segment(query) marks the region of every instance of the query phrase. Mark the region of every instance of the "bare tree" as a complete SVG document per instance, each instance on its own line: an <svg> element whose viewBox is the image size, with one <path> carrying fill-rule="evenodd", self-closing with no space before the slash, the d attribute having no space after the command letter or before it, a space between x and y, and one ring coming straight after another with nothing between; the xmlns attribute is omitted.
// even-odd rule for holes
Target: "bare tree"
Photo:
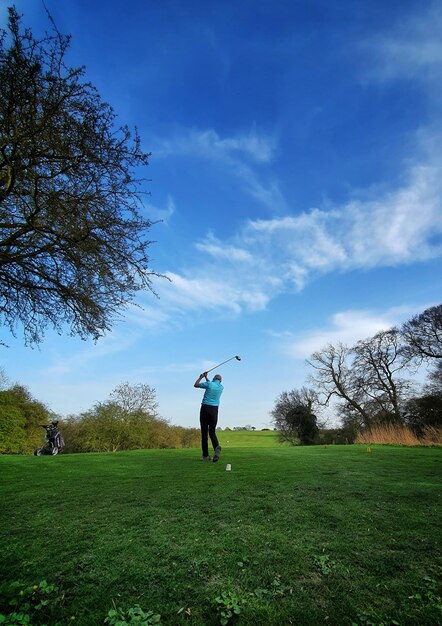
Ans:
<svg viewBox="0 0 442 626"><path fill-rule="evenodd" d="M48 325L62 332L67 324L71 333L96 339L109 329L140 289L153 290L151 280L156 273L149 269L147 232L153 224L142 215L141 181L134 176L135 168L148 165L149 154L143 151L136 130L133 138L127 126L117 126L114 110L102 100L94 87L83 80L84 68L68 68L64 61L70 38L59 33L51 19L53 32L36 41L29 29L23 29L15 8L9 8L8 28L0 32L0 324L15 335L18 322L22 325L26 344L40 342Z"/></svg>
<svg viewBox="0 0 442 626"><path fill-rule="evenodd" d="M345 405L339 409L346 421L361 427L369 426L376 421L403 421L402 406L409 396L410 382L402 377L402 373L410 366L410 358L403 353L400 334L397 330L392 329L378 333L373 337L358 342L354 347L350 348L342 344L335 346L329 344L320 351L314 353L308 362L316 372L310 376L310 381L318 387L323 404L328 405L332 397L342 400Z"/></svg>
<svg viewBox="0 0 442 626"><path fill-rule="evenodd" d="M354 356L353 371L360 389L360 396L364 398L366 407L372 404L372 411L384 420L393 421L399 423L403 422L402 406L408 395L410 388L410 381L401 378L401 374L410 366L410 359L403 353L400 333L395 329L379 332L373 337L358 342L352 349Z"/></svg>
<svg viewBox="0 0 442 626"><path fill-rule="evenodd" d="M364 407L364 398L359 381L353 370L353 352L345 345L340 343L336 346L329 344L320 351L315 352L307 362L316 372L310 376L310 382L318 388L322 404L328 406L332 396L345 401L353 411L360 415L364 424L370 424L371 417Z"/></svg>
<svg viewBox="0 0 442 626"><path fill-rule="evenodd" d="M424 389L425 392L430 395L438 395L442 397L442 361L436 361L434 368L429 371L428 375L428 379Z"/></svg>
<svg viewBox="0 0 442 626"><path fill-rule="evenodd" d="M442 358L442 304L427 309L420 314L415 316L401 327L400 332L407 346L408 354L419 359L425 359Z"/></svg>
<svg viewBox="0 0 442 626"><path fill-rule="evenodd" d="M280 394L275 402L275 406L271 413L274 418L284 415L295 406L302 406L306 407L308 411L314 411L318 406L318 394L312 389L304 387L300 389L294 389L289 391L285 391Z"/></svg>

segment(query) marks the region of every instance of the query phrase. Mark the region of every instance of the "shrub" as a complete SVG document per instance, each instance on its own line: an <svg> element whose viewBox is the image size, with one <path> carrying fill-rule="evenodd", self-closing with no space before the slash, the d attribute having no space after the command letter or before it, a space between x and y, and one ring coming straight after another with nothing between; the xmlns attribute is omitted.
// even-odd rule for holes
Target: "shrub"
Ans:
<svg viewBox="0 0 442 626"><path fill-rule="evenodd" d="M407 424L415 433L418 437L422 436L426 427L442 428L442 397L439 393L410 399L405 406L405 420Z"/></svg>
<svg viewBox="0 0 442 626"><path fill-rule="evenodd" d="M343 427L345 428L327 429L321 429L318 434L317 441L320 444L328 444L326 445L335 444L339 445L344 444L350 444L354 443L357 433L355 429L351 427Z"/></svg>
<svg viewBox="0 0 442 626"><path fill-rule="evenodd" d="M213 602L220 624L224 626L235 621L239 616L241 612L240 602L238 596L232 592L224 592L214 598Z"/></svg>
<svg viewBox="0 0 442 626"><path fill-rule="evenodd" d="M5 626L14 625L23 626L27 625L32 626L51 624L54 626L61 624L61 619L59 616L61 604L64 596L56 585L49 584L44 580L37 584L25 586L20 583L16 582L11 585L12 597L9 602L9 606L5 613L0 614L0 624Z"/></svg>

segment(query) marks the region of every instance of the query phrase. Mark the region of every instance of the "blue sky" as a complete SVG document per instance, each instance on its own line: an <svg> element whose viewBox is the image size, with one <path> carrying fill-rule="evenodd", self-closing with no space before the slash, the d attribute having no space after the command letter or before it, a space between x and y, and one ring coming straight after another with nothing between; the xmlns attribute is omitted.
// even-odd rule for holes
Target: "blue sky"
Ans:
<svg viewBox="0 0 442 626"><path fill-rule="evenodd" d="M96 344L48 332L43 344L33 350L2 333L10 348L0 353L0 363L11 380L25 384L34 396L62 415L84 411L101 401L121 382L146 383L156 388L160 414L175 424L197 426L201 393L192 386L198 373L236 354L242 357L220 369L225 387L220 414L220 426L268 426L275 399L282 391L305 385L310 371L304 360L328 342L352 343L405 320L441 301L442 249L442 7L436 2L273 0L178 1L45 0L61 32L72 34L69 63L86 66L87 77L117 112L120 122L138 127L145 149L153 153L147 172L145 215L161 222L152 227L151 267L173 279L154 282L159 300L144 292L136 301L144 308L129 307L124 320ZM41 0L17 0L15 4L36 35L48 27ZM5 24L7 2L0 4L0 24Z"/></svg>

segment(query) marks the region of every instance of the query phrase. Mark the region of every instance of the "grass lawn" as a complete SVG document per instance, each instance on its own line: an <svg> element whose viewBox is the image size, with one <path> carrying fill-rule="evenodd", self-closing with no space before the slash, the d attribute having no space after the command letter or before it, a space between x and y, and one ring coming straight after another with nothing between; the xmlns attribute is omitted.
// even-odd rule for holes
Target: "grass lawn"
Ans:
<svg viewBox="0 0 442 626"><path fill-rule="evenodd" d="M251 447L255 448L266 447L280 448L281 447L277 439L278 435L277 432L268 430L264 431L248 431L242 430L238 431L228 430L223 430L221 431L217 431L217 435L226 450L235 447Z"/></svg>
<svg viewBox="0 0 442 626"><path fill-rule="evenodd" d="M61 623L68 623L71 615L80 626L101 625L113 603L126 609L136 604L161 615L162 624L214 625L221 623L214 599L227 592L240 609L238 625L395 624L436 625L442 622L440 591L441 572L441 503L442 449L433 448L409 448L374 446L369 454L365 446L279 447L272 432L241 433L219 432L224 451L218 464L200 462L200 450L156 450L101 454L61 455L57 457L0 457L1 532L0 590L5 598L11 581L33 584L43 579L60 586L64 593ZM226 472L226 463L232 463L232 472Z"/></svg>

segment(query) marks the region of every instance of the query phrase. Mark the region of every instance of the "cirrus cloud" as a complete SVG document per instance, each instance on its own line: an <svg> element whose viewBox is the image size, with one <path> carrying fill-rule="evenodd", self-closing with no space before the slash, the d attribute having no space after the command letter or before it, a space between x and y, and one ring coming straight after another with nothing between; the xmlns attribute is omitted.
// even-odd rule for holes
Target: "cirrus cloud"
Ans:
<svg viewBox="0 0 442 626"><path fill-rule="evenodd" d="M334 313L326 327L314 330L300 337L290 334L284 337L285 350L290 356L307 358L314 352L321 349L327 344L336 344L341 343L351 346L360 340L374 335L380 331L389 329L407 320L415 314L421 312L426 306L419 307L404 305L400 307L394 307L383 311L361 310L349 310Z"/></svg>
<svg viewBox="0 0 442 626"><path fill-rule="evenodd" d="M159 141L158 146L154 151L156 156L191 155L215 160L226 161L240 157L246 157L252 161L260 163L268 163L273 159L274 151L274 141L268 137L253 131L235 136L223 138L213 129L201 130L192 129L184 131L172 139Z"/></svg>
<svg viewBox="0 0 442 626"><path fill-rule="evenodd" d="M235 235L225 240L218 238L211 232L194 246L201 258L179 272L167 273L172 282L160 287L160 309L183 313L198 310L215 310L230 316L265 309L271 300L282 293L300 291L316 277L330 273L398 266L429 260L442 255L442 221L441 170L435 165L417 165L410 171L407 182L400 188L369 200L352 200L346 204L326 210L314 209L301 214L265 219L248 220Z"/></svg>

